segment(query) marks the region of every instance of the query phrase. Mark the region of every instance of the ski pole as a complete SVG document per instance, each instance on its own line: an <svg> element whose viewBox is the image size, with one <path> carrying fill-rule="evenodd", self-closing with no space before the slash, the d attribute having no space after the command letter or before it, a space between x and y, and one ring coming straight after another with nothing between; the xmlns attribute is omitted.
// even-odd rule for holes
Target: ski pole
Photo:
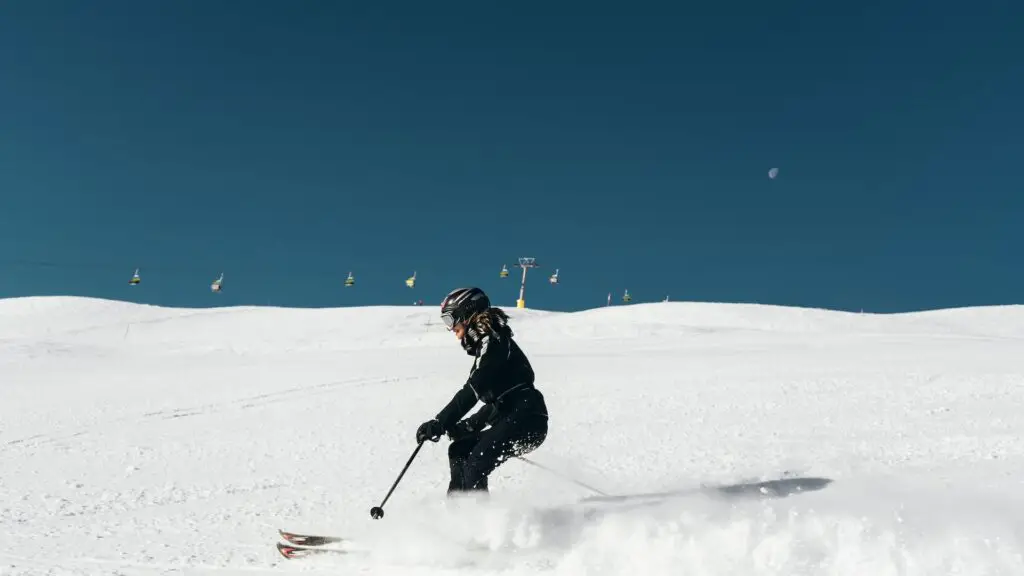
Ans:
<svg viewBox="0 0 1024 576"><path fill-rule="evenodd" d="M575 479L571 478L548 467L532 461L519 455L518 459L562 478L568 481L584 488L592 491L601 496L608 496L607 494L595 488Z"/></svg>
<svg viewBox="0 0 1024 576"><path fill-rule="evenodd" d="M422 447L423 445L423 441L421 441L413 452L409 459L394 482L387 494L379 506L371 508L370 514L373 519L378 519L382 518L384 514L383 507L393 492Z"/></svg>

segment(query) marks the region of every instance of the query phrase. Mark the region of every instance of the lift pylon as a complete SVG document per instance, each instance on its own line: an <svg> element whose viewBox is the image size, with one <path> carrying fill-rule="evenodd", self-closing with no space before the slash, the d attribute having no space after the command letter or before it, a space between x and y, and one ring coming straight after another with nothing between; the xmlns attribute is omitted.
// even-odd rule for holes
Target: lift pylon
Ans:
<svg viewBox="0 0 1024 576"><path fill-rule="evenodd" d="M517 308L525 308L525 288L527 273L527 269L540 267L535 262L535 258L529 258L521 257L517 266L523 269L519 298L517 301Z"/></svg>

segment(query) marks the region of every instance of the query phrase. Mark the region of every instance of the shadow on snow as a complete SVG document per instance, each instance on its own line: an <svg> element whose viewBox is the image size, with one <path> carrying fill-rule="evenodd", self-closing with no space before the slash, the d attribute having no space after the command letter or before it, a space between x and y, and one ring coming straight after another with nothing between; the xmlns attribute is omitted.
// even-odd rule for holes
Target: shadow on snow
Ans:
<svg viewBox="0 0 1024 576"><path fill-rule="evenodd" d="M776 499L821 490L832 483L832 479L816 477L792 477L772 480L719 485L706 485L685 489L660 492L595 496L583 498L575 505L537 511L534 517L543 533L541 548L569 548L581 535L581 531L597 522L644 509L650 510L653 514L650 518L656 522L661 510L670 515L678 509L673 506L664 507L676 500L682 501L694 497L705 497L715 500L735 501Z"/></svg>
<svg viewBox="0 0 1024 576"><path fill-rule="evenodd" d="M832 479L816 477L796 477L765 481L698 487L672 491L618 495L610 495L592 496L581 499L581 503L623 503L647 501L659 501L697 495L703 495L731 499L741 499L748 498L755 499L780 498L811 491L821 490L831 483Z"/></svg>

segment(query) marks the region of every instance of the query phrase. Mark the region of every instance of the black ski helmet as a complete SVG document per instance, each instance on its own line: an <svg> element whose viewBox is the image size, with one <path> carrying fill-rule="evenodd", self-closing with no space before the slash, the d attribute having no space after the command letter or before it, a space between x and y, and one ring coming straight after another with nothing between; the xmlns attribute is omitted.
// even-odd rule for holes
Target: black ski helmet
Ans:
<svg viewBox="0 0 1024 576"><path fill-rule="evenodd" d="M489 309L491 305L488 296L479 288L473 287L458 288L450 292L441 303L441 317L447 329L452 329L456 323L464 322L476 313Z"/></svg>

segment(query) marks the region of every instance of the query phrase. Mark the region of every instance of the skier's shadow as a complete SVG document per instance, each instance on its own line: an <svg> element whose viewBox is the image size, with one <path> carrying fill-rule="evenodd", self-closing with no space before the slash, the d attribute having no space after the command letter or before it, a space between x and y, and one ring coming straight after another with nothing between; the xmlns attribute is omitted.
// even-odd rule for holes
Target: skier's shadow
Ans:
<svg viewBox="0 0 1024 576"><path fill-rule="evenodd" d="M746 498L755 499L781 498L801 493L820 490L828 486L833 480L819 477L796 477L773 480L725 485L711 485L672 491L618 495L601 495L582 498L580 503L603 503L660 502L675 498L698 495L703 495L733 500Z"/></svg>
<svg viewBox="0 0 1024 576"><path fill-rule="evenodd" d="M569 548L585 528L595 521L645 508L656 508L674 500L698 496L731 501L744 500L757 500L782 498L823 489L832 483L832 479L817 477L792 477L773 480L720 485L704 485L692 488L671 491L617 495L602 495L583 498L575 505L542 510L535 518L543 528L545 535L543 548Z"/></svg>

